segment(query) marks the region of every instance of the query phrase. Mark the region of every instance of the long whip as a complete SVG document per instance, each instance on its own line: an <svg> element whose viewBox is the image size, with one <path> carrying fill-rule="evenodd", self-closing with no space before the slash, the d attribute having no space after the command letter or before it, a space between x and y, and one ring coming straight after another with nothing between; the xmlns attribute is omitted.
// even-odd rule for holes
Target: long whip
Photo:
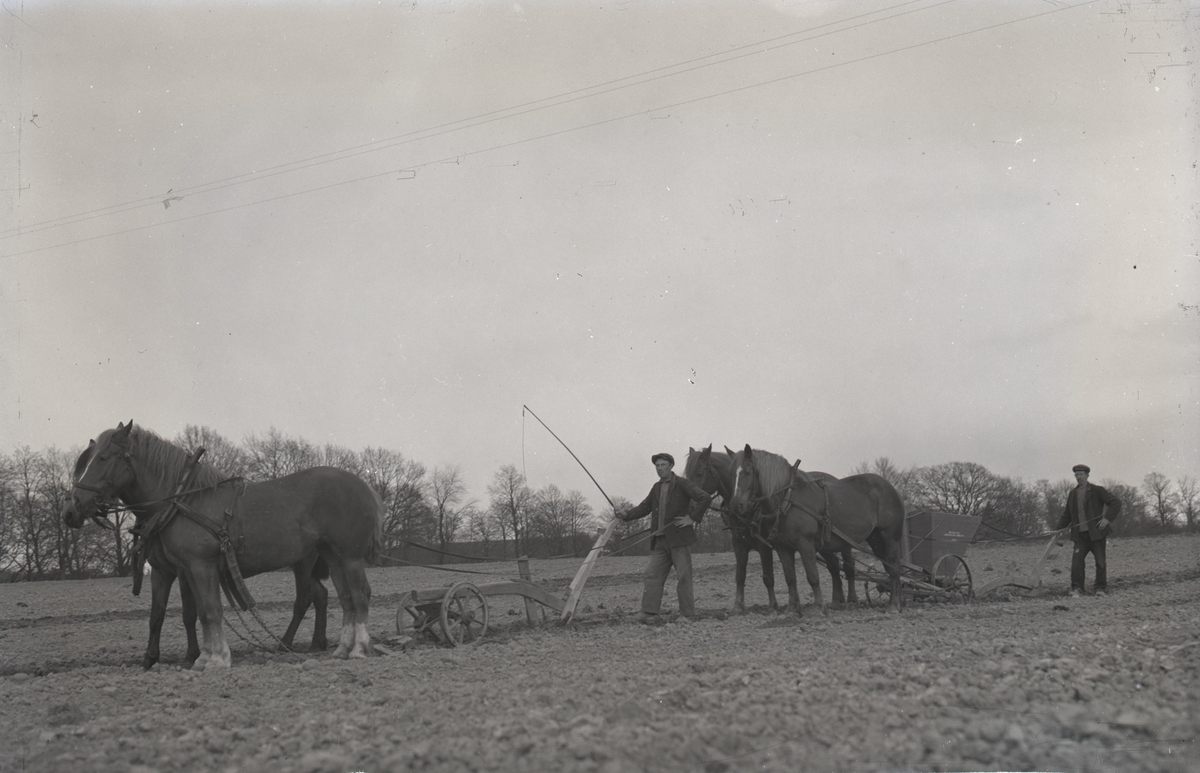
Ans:
<svg viewBox="0 0 1200 773"><path fill-rule="evenodd" d="M581 467L596 486L612 508L615 513L616 506L590 472L582 462L570 448L526 405L523 405L523 411L526 411L536 419L570 454Z"/></svg>

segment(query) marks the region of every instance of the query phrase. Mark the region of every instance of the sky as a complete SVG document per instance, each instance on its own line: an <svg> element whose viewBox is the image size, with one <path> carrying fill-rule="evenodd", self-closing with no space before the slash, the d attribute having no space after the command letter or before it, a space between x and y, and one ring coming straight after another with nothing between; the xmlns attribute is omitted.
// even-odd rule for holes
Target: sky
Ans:
<svg viewBox="0 0 1200 773"><path fill-rule="evenodd" d="M1049 1L573 2L56 3L6 2L0 20L0 448L73 448L130 418L168 438L192 423L237 440L274 428L319 444L391 448L428 466L459 465L472 496L486 503L488 482L503 464L523 470L531 484L640 501L655 479L650 454L706 445L766 448L838 476L882 456L903 467L967 461L1024 481L1068 479L1072 464L1089 463L1093 479L1139 484L1147 473L1200 476L1200 252L1196 58L1198 2ZM573 450L600 486L582 468L523 407L527 406Z"/></svg>

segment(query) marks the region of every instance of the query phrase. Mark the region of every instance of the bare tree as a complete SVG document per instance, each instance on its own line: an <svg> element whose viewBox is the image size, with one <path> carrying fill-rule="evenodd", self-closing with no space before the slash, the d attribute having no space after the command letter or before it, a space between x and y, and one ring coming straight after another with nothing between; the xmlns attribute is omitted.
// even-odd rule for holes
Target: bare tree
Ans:
<svg viewBox="0 0 1200 773"><path fill-rule="evenodd" d="M565 494L555 485L551 484L535 493L531 511L530 534L544 539L553 554L575 553L578 549L577 538L585 536L593 514L591 507L581 492L574 490Z"/></svg>
<svg viewBox="0 0 1200 773"><path fill-rule="evenodd" d="M493 475L493 481L488 487L490 502L490 510L504 531L511 530L516 555L522 555L523 550L528 551L528 537L527 532L533 500L533 494L527 486L525 478L513 465L505 465Z"/></svg>
<svg viewBox="0 0 1200 773"><path fill-rule="evenodd" d="M385 510L383 528L385 546L390 549L404 547L407 542L428 540L435 532L432 511L426 499L426 468L420 463L407 459L397 451L369 447L360 453L361 477L377 491L383 501Z"/></svg>
<svg viewBox="0 0 1200 773"><path fill-rule="evenodd" d="M906 469L902 469L887 457L879 457L872 463L862 462L852 470L852 474L876 474L888 481L898 492L907 508L913 500L919 486L919 469L913 466Z"/></svg>
<svg viewBox="0 0 1200 773"><path fill-rule="evenodd" d="M44 519L38 498L41 469L41 461L38 455L27 446L20 446L11 457L9 467L10 485L13 490L17 514L14 523L20 551L15 562L21 574L28 579L42 579L46 577L50 554L49 550L54 544L53 529Z"/></svg>
<svg viewBox="0 0 1200 773"><path fill-rule="evenodd" d="M1100 484L1121 501L1121 510L1118 518L1112 522L1112 532L1114 536L1131 536L1152 533L1158 530L1156 518L1152 514L1150 504L1139 488L1106 478Z"/></svg>
<svg viewBox="0 0 1200 773"><path fill-rule="evenodd" d="M327 443L318 450L315 461L317 465L329 466L341 469L363 477L362 458L360 454L346 447Z"/></svg>
<svg viewBox="0 0 1200 773"><path fill-rule="evenodd" d="M463 504L467 491L460 468L455 465L443 465L435 468L429 480L429 493L436 526L436 536L440 549L446 552L463 520L463 509L475 507L474 499Z"/></svg>
<svg viewBox="0 0 1200 773"><path fill-rule="evenodd" d="M967 462L953 462L919 469L918 481L912 504L916 507L982 517L988 510L993 508L1001 489L998 478L981 465Z"/></svg>
<svg viewBox="0 0 1200 773"><path fill-rule="evenodd" d="M1164 529L1172 525L1175 519L1175 497L1171 489L1171 481L1164 474L1157 472L1149 472L1143 479L1142 488L1146 495L1155 516Z"/></svg>
<svg viewBox="0 0 1200 773"><path fill-rule="evenodd" d="M1043 525L1048 528L1054 528L1062 516L1066 505L1067 498L1075 484L1067 479L1061 479L1052 483L1047 479L1040 479L1035 485L1041 499L1043 510Z"/></svg>
<svg viewBox="0 0 1200 773"><path fill-rule="evenodd" d="M249 457L246 451L209 427L193 425L188 425L175 436L172 442L190 451L202 447L206 450L202 460L229 476L244 476L250 465Z"/></svg>
<svg viewBox="0 0 1200 773"><path fill-rule="evenodd" d="M321 463L318 449L303 439L289 437L273 426L262 436L252 434L247 437L244 444L248 458L246 477L257 481L273 480L307 468L317 466Z"/></svg>
<svg viewBox="0 0 1200 773"><path fill-rule="evenodd" d="M586 539L589 532L595 524L594 512L581 491L571 489L566 496L565 522L571 545L571 552L578 552L580 547L578 544L580 536L584 537L584 548L590 547L590 540Z"/></svg>
<svg viewBox="0 0 1200 773"><path fill-rule="evenodd" d="M1175 482L1178 492L1177 498L1180 513L1184 516L1186 527L1189 532L1197 530L1197 513L1200 502L1200 494L1196 478L1189 475L1184 475Z"/></svg>
<svg viewBox="0 0 1200 773"><path fill-rule="evenodd" d="M52 447L40 453L37 478L38 495L48 528L54 538L54 556L57 567L54 575L61 579L84 576L84 568L79 548L81 530L69 528L59 516L70 498L73 481L74 463L79 454L69 454ZM117 569L121 566L121 544L119 530L116 543L117 555ZM122 516L118 514L119 523Z"/></svg>
<svg viewBox="0 0 1200 773"><path fill-rule="evenodd" d="M489 512L474 507L463 513L468 536L473 540L481 543L483 557L490 557L490 546L498 532L497 528Z"/></svg>

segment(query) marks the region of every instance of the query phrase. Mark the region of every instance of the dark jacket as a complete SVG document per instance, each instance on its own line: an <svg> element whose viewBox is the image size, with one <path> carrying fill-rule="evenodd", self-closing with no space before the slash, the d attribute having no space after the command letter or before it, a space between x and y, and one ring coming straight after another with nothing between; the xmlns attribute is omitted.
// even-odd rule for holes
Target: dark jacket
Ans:
<svg viewBox="0 0 1200 773"><path fill-rule="evenodd" d="M1080 542L1079 524L1081 517L1088 523L1088 533L1092 539L1105 538L1111 534L1111 523L1120 512L1121 502L1117 497L1098 485L1089 483L1085 501L1084 514L1079 512L1077 492L1078 486L1069 492L1063 514L1055 528L1060 529L1070 526L1072 541ZM1109 523L1103 530L1098 523L1103 516Z"/></svg>
<svg viewBox="0 0 1200 773"><path fill-rule="evenodd" d="M685 478L676 474L668 484L661 480L655 483L649 494L642 502L625 513L620 519L627 521L636 520L653 513L652 526L661 522L657 516L660 499L660 490L663 485L670 485L665 516L666 527L665 536L667 548L688 546L695 543L697 539L694 528L690 526L681 528L672 524L675 518L687 514L690 507L692 520L699 524L713 497Z"/></svg>

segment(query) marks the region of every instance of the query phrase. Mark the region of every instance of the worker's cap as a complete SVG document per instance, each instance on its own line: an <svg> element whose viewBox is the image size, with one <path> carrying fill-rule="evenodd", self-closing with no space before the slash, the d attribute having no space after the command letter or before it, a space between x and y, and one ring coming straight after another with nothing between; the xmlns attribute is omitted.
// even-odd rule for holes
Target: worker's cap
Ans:
<svg viewBox="0 0 1200 773"><path fill-rule="evenodd" d="M1084 464L1076 464L1072 469L1073 472L1079 472L1090 473L1090 467Z"/></svg>
<svg viewBox="0 0 1200 773"><path fill-rule="evenodd" d="M651 457L651 461L656 464L659 459L665 460L673 468L675 461L672 455L664 452L665 453L657 453Z"/></svg>

